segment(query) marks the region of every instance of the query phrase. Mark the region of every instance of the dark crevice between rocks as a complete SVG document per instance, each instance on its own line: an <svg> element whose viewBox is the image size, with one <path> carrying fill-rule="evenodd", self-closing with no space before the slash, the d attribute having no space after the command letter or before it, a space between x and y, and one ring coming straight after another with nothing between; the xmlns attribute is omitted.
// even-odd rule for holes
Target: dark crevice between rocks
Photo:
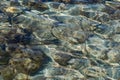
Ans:
<svg viewBox="0 0 120 80"><path fill-rule="evenodd" d="M41 41L43 44L48 45L52 44L59 45L61 44L61 41L58 39L55 39L51 40L47 40Z"/></svg>

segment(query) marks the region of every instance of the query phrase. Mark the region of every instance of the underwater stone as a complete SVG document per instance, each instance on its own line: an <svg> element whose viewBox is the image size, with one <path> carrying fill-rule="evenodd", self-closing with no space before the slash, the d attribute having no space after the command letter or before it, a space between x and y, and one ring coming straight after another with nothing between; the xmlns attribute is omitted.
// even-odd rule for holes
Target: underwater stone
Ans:
<svg viewBox="0 0 120 80"><path fill-rule="evenodd" d="M2 76L4 80L12 80L16 74L16 73L15 69L10 66L5 67L4 69L0 70L1 73L1 77Z"/></svg>
<svg viewBox="0 0 120 80"><path fill-rule="evenodd" d="M84 70L85 74L88 76L95 77L93 78L100 77L104 77L106 74L106 72L104 68L97 67L95 66L91 66L93 67L88 67L88 68Z"/></svg>
<svg viewBox="0 0 120 80"><path fill-rule="evenodd" d="M17 74L13 80L31 80L30 76L22 73L18 73L20 74Z"/></svg>
<svg viewBox="0 0 120 80"><path fill-rule="evenodd" d="M51 2L50 4L49 2L50 8L51 8L63 10L66 8L64 3L55 2Z"/></svg>
<svg viewBox="0 0 120 80"><path fill-rule="evenodd" d="M61 65L65 66L69 63L67 62L73 57L68 54L61 52L59 52L54 55L53 56L54 60Z"/></svg>
<svg viewBox="0 0 120 80"><path fill-rule="evenodd" d="M72 59L68 62L70 67L77 70L81 70L85 68L90 66L90 61L86 58L76 59L74 58Z"/></svg>
<svg viewBox="0 0 120 80"><path fill-rule="evenodd" d="M120 34L116 34L111 38L116 42L120 42Z"/></svg>
<svg viewBox="0 0 120 80"><path fill-rule="evenodd" d="M116 58L120 56L119 53L120 51L118 50L113 50L115 49L111 50L107 53L108 59L110 62L114 63L118 63L119 62L119 58Z"/></svg>
<svg viewBox="0 0 120 80"><path fill-rule="evenodd" d="M8 16L2 13L0 13L0 21L2 22L6 22L8 17Z"/></svg>
<svg viewBox="0 0 120 80"><path fill-rule="evenodd" d="M20 4L18 0L9 0L11 1L10 4L12 6L20 6Z"/></svg>
<svg viewBox="0 0 120 80"><path fill-rule="evenodd" d="M120 78L120 66L116 66L118 67L108 67L106 70L107 75L110 79L111 78L115 80L118 79L119 80Z"/></svg>
<svg viewBox="0 0 120 80"><path fill-rule="evenodd" d="M87 42L87 43L86 47L87 45L86 49L90 55L94 55L92 56L99 58L101 57L103 52L106 50L108 50L108 48L104 45L106 41L105 40L100 38L100 37L96 35L97 36L90 37Z"/></svg>
<svg viewBox="0 0 120 80"><path fill-rule="evenodd" d="M77 43L81 43L85 42L85 41L87 38L87 33L86 33L82 31L81 32L81 27L77 26L74 26L74 24L60 24L62 25L58 25L58 26L53 28L52 31L52 32L56 38L57 37L59 39L70 42L71 43L76 44ZM73 25L73 26L72 27L72 25Z"/></svg>
<svg viewBox="0 0 120 80"><path fill-rule="evenodd" d="M69 80L73 79L72 80L76 79L74 80L79 79L83 79L84 80L85 78L81 73L77 71L72 69L68 69L61 67L51 67L48 71L47 69L48 74L45 76L52 77L56 76L56 79L58 76L58 80L60 76L62 79L60 79L60 80L64 79ZM48 77L48 79L49 79L49 78Z"/></svg>

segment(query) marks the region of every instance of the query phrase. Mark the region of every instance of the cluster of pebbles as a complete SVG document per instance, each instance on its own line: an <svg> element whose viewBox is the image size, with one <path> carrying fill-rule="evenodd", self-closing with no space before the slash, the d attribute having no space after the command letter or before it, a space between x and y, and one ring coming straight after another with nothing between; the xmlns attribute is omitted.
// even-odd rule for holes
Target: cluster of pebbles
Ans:
<svg viewBox="0 0 120 80"><path fill-rule="evenodd" d="M0 80L120 80L120 0L0 0Z"/></svg>

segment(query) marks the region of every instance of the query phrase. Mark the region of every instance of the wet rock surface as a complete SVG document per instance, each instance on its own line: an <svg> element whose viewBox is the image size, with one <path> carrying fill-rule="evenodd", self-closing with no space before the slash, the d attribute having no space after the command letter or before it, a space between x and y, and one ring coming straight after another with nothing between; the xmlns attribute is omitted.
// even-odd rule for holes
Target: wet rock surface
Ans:
<svg viewBox="0 0 120 80"><path fill-rule="evenodd" d="M120 0L0 0L0 80L119 80L120 78L120 58L119 60L120 54Z"/></svg>

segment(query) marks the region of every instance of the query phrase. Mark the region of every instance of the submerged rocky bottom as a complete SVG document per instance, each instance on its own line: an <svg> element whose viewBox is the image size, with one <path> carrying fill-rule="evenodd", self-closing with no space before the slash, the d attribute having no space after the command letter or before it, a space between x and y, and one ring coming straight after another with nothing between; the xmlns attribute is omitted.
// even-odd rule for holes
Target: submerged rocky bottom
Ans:
<svg viewBox="0 0 120 80"><path fill-rule="evenodd" d="M38 0L34 1L35 0L11 0L13 1L5 0L0 0L0 80L120 80L120 4L119 0L56 0L49 2L49 0L42 2Z"/></svg>

